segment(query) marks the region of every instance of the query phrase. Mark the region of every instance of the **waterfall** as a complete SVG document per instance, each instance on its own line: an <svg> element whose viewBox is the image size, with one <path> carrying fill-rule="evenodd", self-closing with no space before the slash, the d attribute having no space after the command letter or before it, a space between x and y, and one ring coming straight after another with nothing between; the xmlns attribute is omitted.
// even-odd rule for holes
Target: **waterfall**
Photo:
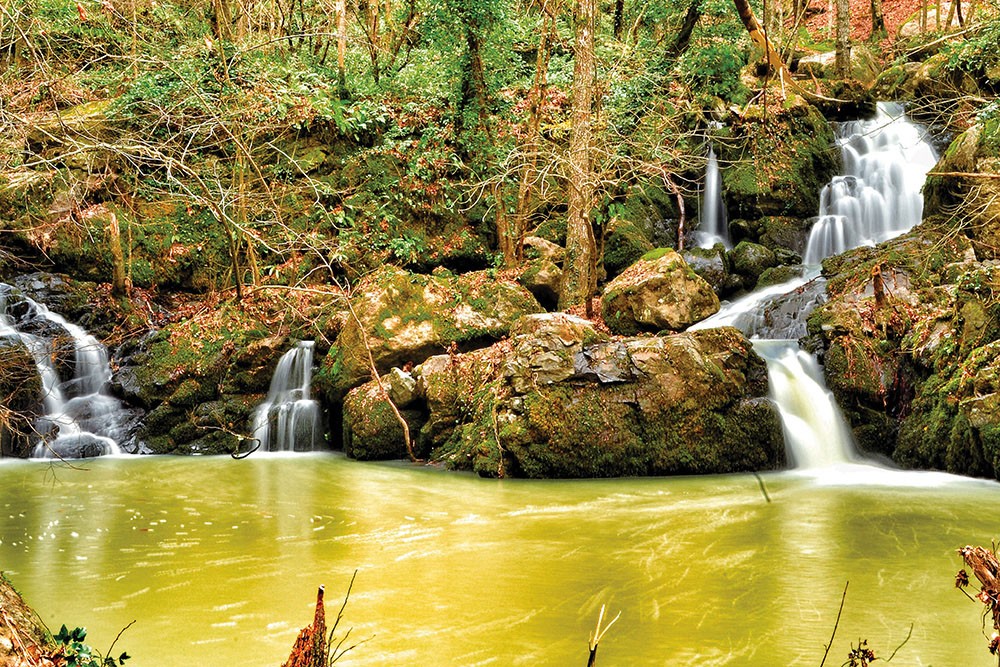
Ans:
<svg viewBox="0 0 1000 667"><path fill-rule="evenodd" d="M770 383L770 396L777 406L782 420L786 445L796 467L802 469L825 468L855 460L857 456L850 431L832 393L826 388L821 369L814 356L799 349L796 341L776 340L759 340L754 342L754 348L767 363Z"/></svg>
<svg viewBox="0 0 1000 667"><path fill-rule="evenodd" d="M698 246L704 248L711 248L717 243L722 243L727 249L732 247L729 237L725 206L722 197L722 185L717 156L714 150L710 146L706 168L705 182L700 211L700 225L694 236Z"/></svg>
<svg viewBox="0 0 1000 667"><path fill-rule="evenodd" d="M823 279L819 277L819 265L824 258L859 246L883 241L907 231L921 221L923 203L921 188L936 159L923 129L909 122L898 104L878 103L876 119L840 124L837 142L842 152L845 173L834 177L822 190L819 216L810 232L802 275L782 284L768 287L724 305L720 312L690 329L734 325L754 340L754 348L767 363L771 396L781 415L788 452L797 469L815 471L841 470L844 480L881 480L883 470L844 465L859 459L851 432L825 381L816 357L799 349L796 339L806 335L805 320L822 297Z"/></svg>
<svg viewBox="0 0 1000 667"><path fill-rule="evenodd" d="M281 357L272 379L267 397L255 411L253 419L253 434L259 439L261 451L312 451L319 448L321 434L319 404L310 398L314 341L302 341Z"/></svg>
<svg viewBox="0 0 1000 667"><path fill-rule="evenodd" d="M105 391L111 375L106 348L83 329L28 298L19 296L13 304L9 299L12 287L0 283L0 336L17 338L31 354L41 381L44 414L35 424L39 439L32 454L33 458L79 458L122 453L117 443L124 434L122 425L124 409L118 400ZM61 349L67 334L73 345L72 375L64 380L60 374L69 375ZM19 313L11 313L15 305Z"/></svg>
<svg viewBox="0 0 1000 667"><path fill-rule="evenodd" d="M805 257L805 264L819 264L824 258L863 245L874 245L907 231L921 221L923 205L921 190L927 174L936 164L936 156L923 129L907 120L899 104L880 102L874 119L843 123L839 126L837 142L843 158L844 174L835 177L821 192L819 216L810 231Z"/></svg>

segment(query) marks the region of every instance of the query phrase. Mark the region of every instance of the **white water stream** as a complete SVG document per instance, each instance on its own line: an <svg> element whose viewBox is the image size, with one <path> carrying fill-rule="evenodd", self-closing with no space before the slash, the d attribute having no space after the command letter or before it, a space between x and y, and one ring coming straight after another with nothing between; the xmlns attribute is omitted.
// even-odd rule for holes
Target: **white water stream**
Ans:
<svg viewBox="0 0 1000 667"><path fill-rule="evenodd" d="M710 146L706 168L705 182L701 204L699 229L693 234L699 247L706 248L711 248L717 243L722 243L727 249L733 247L729 237L726 211L722 196L722 184L717 155Z"/></svg>
<svg viewBox="0 0 1000 667"><path fill-rule="evenodd" d="M22 301L30 314L29 323L45 325L52 332L65 332L72 340L74 355L71 378L62 378L55 362L58 333L53 337L25 332L8 311L8 286L0 290L0 337L12 337L20 340L32 355L41 381L43 415L36 423L38 438L32 456L36 458L74 458L121 454L118 442L123 435L122 422L123 409L121 403L105 391L111 375L106 348L91 335L41 304L26 298Z"/></svg>
<svg viewBox="0 0 1000 667"><path fill-rule="evenodd" d="M311 399L311 386L314 341L302 341L281 357L274 373L266 399L255 411L253 421L253 435L259 440L261 451L312 451L318 449L321 439L320 411L318 402Z"/></svg>
<svg viewBox="0 0 1000 667"><path fill-rule="evenodd" d="M860 460L849 427L824 381L822 371L814 356L800 350L795 339L805 335L805 320L817 301L816 292L808 289L819 277L822 259L862 245L870 245L901 234L920 222L923 205L921 190L927 174L937 161L924 129L909 122L898 104L879 103L875 119L845 123L839 126L837 142L842 152L845 173L834 177L821 193L820 213L810 233L802 276L778 285L769 286L725 305L716 315L690 327L694 330L722 326L735 326L754 339L755 350L767 361L772 398L781 413L788 455L798 470L831 473L830 478L848 482L872 478L885 481L882 469L852 464ZM906 484L929 483L937 478L927 475L907 478ZM781 318L770 318L775 305L791 304Z"/></svg>

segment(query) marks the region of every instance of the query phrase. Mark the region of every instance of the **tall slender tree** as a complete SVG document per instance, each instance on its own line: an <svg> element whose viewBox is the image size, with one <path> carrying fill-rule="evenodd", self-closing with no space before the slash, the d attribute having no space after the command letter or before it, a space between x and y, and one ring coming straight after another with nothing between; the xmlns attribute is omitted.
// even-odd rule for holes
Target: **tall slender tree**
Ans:
<svg viewBox="0 0 1000 667"><path fill-rule="evenodd" d="M575 15L574 65L572 112L572 125L569 150L568 179L568 208L566 249L558 305L561 310L585 302L588 315L592 314L592 298L596 290L597 246L590 213L594 203L592 128L591 124L596 70L594 47L594 34L596 10L596 0L576 0Z"/></svg>
<svg viewBox="0 0 1000 667"><path fill-rule="evenodd" d="M781 57L753 12L748 0L733 0L742 22L754 44L761 49L764 59L771 71L778 75L783 84L791 82L791 76Z"/></svg>
<svg viewBox="0 0 1000 667"><path fill-rule="evenodd" d="M851 57L850 30L850 20L848 0L836 0L836 44L835 69L838 77L845 78L850 74Z"/></svg>

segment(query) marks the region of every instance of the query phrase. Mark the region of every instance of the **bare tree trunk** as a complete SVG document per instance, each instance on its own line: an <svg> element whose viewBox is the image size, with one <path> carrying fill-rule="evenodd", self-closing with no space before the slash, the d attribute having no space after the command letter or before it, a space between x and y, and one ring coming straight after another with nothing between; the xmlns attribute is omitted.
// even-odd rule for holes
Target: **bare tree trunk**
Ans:
<svg viewBox="0 0 1000 667"><path fill-rule="evenodd" d="M596 242L590 216L593 205L594 191L592 168L592 136L591 119L596 69L594 51L594 21L596 13L596 0L577 0L575 16L575 35L572 122L569 151L567 238L558 306L561 310L586 302L589 315L592 309L592 297L596 289Z"/></svg>
<svg viewBox="0 0 1000 667"><path fill-rule="evenodd" d="M871 39L882 38L887 37L887 32L882 7L882 0L870 0L872 29L871 30Z"/></svg>
<svg viewBox="0 0 1000 667"><path fill-rule="evenodd" d="M739 15L751 39L763 52L765 60L771 71L777 74L783 83L791 82L791 76L779 53L768 38L754 14L748 0L733 0Z"/></svg>
<svg viewBox="0 0 1000 667"><path fill-rule="evenodd" d="M616 0L613 18L613 34L616 39L620 39L623 27L624 9L624 0Z"/></svg>
<svg viewBox="0 0 1000 667"><path fill-rule="evenodd" d="M837 0L836 41L836 50L835 69L838 77L845 78L850 75L851 65L850 20L848 0Z"/></svg>
<svg viewBox="0 0 1000 667"><path fill-rule="evenodd" d="M116 213L111 212L109 218L109 234L110 250L112 258L112 294L119 297L128 295L129 288L119 224Z"/></svg>
<svg viewBox="0 0 1000 667"><path fill-rule="evenodd" d="M212 0L212 25L213 33L216 39L221 40L231 41L233 36L232 29L232 19L231 10L227 0Z"/></svg>
<svg viewBox="0 0 1000 667"><path fill-rule="evenodd" d="M688 46L694 29L701 15L700 8L700 0L693 0L690 5L685 15L685 18L675 40L671 50L675 55L682 55Z"/></svg>
<svg viewBox="0 0 1000 667"><path fill-rule="evenodd" d="M338 78L341 98L346 97L346 30L347 26L346 13L346 0L337 0L337 5L336 9L337 15L338 76Z"/></svg>

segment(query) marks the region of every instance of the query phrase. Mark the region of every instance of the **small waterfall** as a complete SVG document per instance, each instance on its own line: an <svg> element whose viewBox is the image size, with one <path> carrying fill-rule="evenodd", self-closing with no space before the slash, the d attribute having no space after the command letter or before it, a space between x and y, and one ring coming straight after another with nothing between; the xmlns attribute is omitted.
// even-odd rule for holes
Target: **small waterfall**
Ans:
<svg viewBox="0 0 1000 667"><path fill-rule="evenodd" d="M832 394L826 387L821 369L814 356L799 349L797 342L784 340L759 340L754 342L754 348L767 363L770 383L770 395L781 413L786 445L796 467L800 469L821 469L857 460L852 435Z"/></svg>
<svg viewBox="0 0 1000 667"><path fill-rule="evenodd" d="M882 102L878 104L876 118L843 123L839 126L837 142L841 149L845 173L834 178L822 191L819 215L810 232L805 257L805 264L818 264L825 258L862 245L873 245L903 233L921 221L923 205L921 190L927 174L936 164L936 156L923 129L907 120L900 105Z"/></svg>
<svg viewBox="0 0 1000 667"><path fill-rule="evenodd" d="M253 422L254 437L259 438L261 451L312 451L319 448L321 435L319 403L309 397L312 374L314 341L302 341L281 357L272 379L267 397L255 411Z"/></svg>
<svg viewBox="0 0 1000 667"><path fill-rule="evenodd" d="M714 149L710 147L706 169L705 182L700 211L700 223L699 228L695 233L695 238L699 247L706 248L711 248L717 243L721 243L728 249L732 247L728 232L728 224L725 206L722 197L722 189L721 174L718 163L718 159Z"/></svg>
<svg viewBox="0 0 1000 667"><path fill-rule="evenodd" d="M40 438L33 451L32 458L81 458L122 453L117 443L124 434L122 425L124 410L120 402L105 391L111 375L106 348L83 329L28 298L18 297L16 303L20 315L9 312L15 304L9 302L10 286L0 284L0 336L17 337L32 355L42 383L44 414L35 425ZM72 342L73 348L72 376L64 381L60 374L61 366L65 375L69 374L60 348L67 333Z"/></svg>

